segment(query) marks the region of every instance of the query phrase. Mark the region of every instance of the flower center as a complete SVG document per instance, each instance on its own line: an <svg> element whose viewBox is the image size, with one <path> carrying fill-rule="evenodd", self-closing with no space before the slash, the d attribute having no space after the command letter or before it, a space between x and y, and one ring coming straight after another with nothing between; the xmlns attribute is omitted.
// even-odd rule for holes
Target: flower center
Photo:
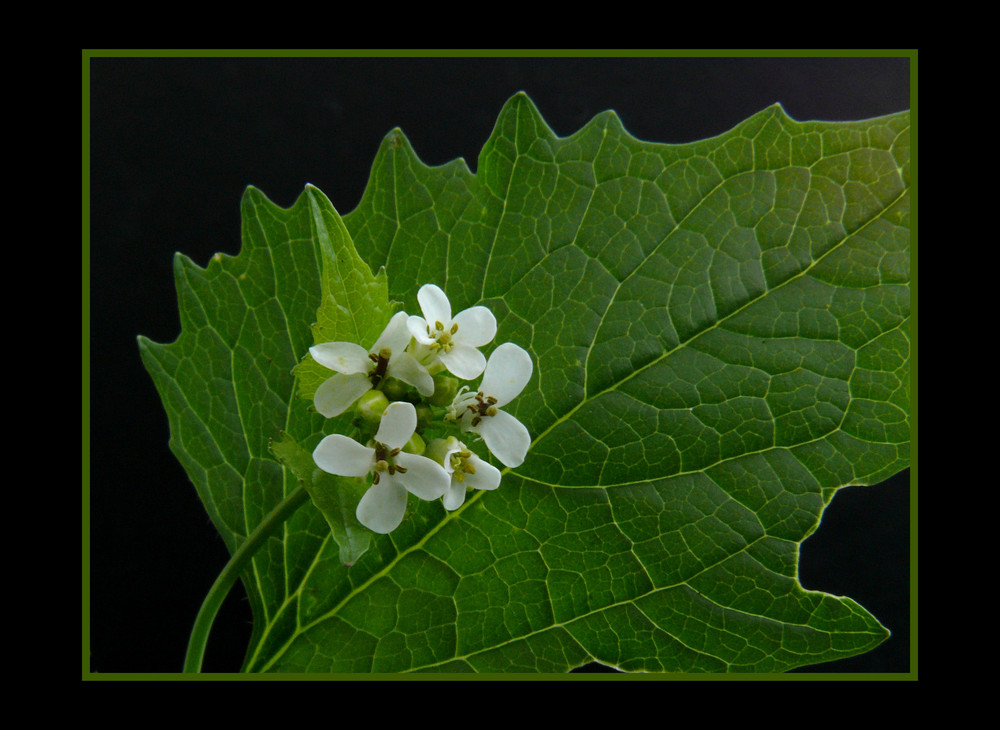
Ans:
<svg viewBox="0 0 1000 730"><path fill-rule="evenodd" d="M392 354L391 348L383 347L378 354L373 353L369 353L368 357L375 363L374 367L369 371L369 378L372 383L372 387L376 388L386 376L387 367Z"/></svg>
<svg viewBox="0 0 1000 730"><path fill-rule="evenodd" d="M475 415L471 421L471 426L477 426L481 421L483 417L488 417L495 416L498 411L496 406L497 398L490 396L485 396L481 391L475 395L476 404L470 403L465 407Z"/></svg>
<svg viewBox="0 0 1000 730"><path fill-rule="evenodd" d="M474 465L469 460L472 455L471 451L463 450L452 454L450 458L450 465L453 470L453 476L459 483L464 482L466 474L475 474L476 471Z"/></svg>
<svg viewBox="0 0 1000 730"><path fill-rule="evenodd" d="M432 349L441 349L445 352L449 352L454 345L451 338L458 332L458 323L453 323L450 329L446 330L442 322L436 320L433 331L429 324L427 330L428 336L435 340L429 347Z"/></svg>
<svg viewBox="0 0 1000 730"><path fill-rule="evenodd" d="M400 453L401 448L390 449L385 445L377 441L374 443L375 457L375 469L373 477L373 484L378 484L380 480L380 474L387 471L391 475L397 473L405 473L407 469L394 463L392 459Z"/></svg>

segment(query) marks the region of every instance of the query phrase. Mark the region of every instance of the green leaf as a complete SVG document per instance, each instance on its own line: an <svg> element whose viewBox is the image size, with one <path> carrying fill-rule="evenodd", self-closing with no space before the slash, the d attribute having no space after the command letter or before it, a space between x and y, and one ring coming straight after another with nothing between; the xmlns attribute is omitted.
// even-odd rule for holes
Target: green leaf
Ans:
<svg viewBox="0 0 1000 730"><path fill-rule="evenodd" d="M369 346L374 343L397 308L390 306L388 299L388 285L384 269L378 269L378 275L373 277L368 266L359 256L340 216L321 192L309 185L305 192L321 270L321 298L312 331L315 344L336 341L346 341ZM318 386L333 373L307 356L297 366L296 373L299 383L299 395L310 402Z"/></svg>
<svg viewBox="0 0 1000 730"><path fill-rule="evenodd" d="M372 536L369 549L348 569L326 519L312 503L301 508L243 575L255 617L245 671L319 672L562 672L594 660L629 671L774 672L863 653L887 638L886 628L852 599L804 590L797 579L798 550L840 487L876 483L909 466L909 114L851 123L796 122L774 105L719 137L681 146L640 142L626 133L612 111L600 115L571 137L556 138L524 94L507 102L472 174L461 159L433 169L420 162L398 129L384 139L360 207L342 219L313 187L286 211L249 189L243 202L244 248L237 258L218 256L203 270L178 256L176 268L183 332L173 345L140 340L143 358L161 393L171 424L171 443L231 551L298 482L295 470L278 462L267 444L283 432L307 454L324 434L347 431L345 422L323 420L295 392L293 369L314 341L357 337L368 346L389 316L388 296L417 313L416 290L429 281L446 289L455 311L480 303L493 309L500 325L495 344L511 340L530 351L536 367L525 392L506 408L529 428L534 442L523 466L506 471L498 491L474 493L457 512L411 498L407 519L389 536ZM382 314L352 325L364 296ZM314 340L310 326L325 306L331 318Z"/></svg>

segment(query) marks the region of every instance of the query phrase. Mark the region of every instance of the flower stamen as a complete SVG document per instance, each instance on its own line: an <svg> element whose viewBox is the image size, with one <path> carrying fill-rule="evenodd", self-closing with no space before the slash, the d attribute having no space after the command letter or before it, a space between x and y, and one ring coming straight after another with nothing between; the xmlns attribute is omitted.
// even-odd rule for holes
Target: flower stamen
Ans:
<svg viewBox="0 0 1000 730"><path fill-rule="evenodd" d="M428 336L434 340L428 347L432 350L442 350L446 353L450 352L454 346L453 337L458 331L459 327L457 323L453 323L449 330L446 331L445 325L440 321L435 321L434 326L436 331L432 331L431 327L428 325L426 329Z"/></svg>
<svg viewBox="0 0 1000 730"><path fill-rule="evenodd" d="M391 449L382 443L374 441L375 460L376 459L373 483L378 484L381 472L387 472L390 476L399 473L406 473L407 469L395 463L393 459L402 451L401 447Z"/></svg>
<svg viewBox="0 0 1000 730"><path fill-rule="evenodd" d="M469 460L473 453L467 449L453 453L450 457L449 463L453 471L453 476L456 481L464 483L466 474L476 474L475 466Z"/></svg>
<svg viewBox="0 0 1000 730"><path fill-rule="evenodd" d="M385 379L387 370L392 353L391 347L382 347L378 354L373 353L369 353L368 357L375 363L375 367L369 371L369 378L374 389Z"/></svg>
<svg viewBox="0 0 1000 730"><path fill-rule="evenodd" d="M498 413L498 409L495 404L498 402L497 398L492 396L485 396L481 391L475 395L476 404L467 404L466 408L474 414L470 425L474 427L479 425L483 417L490 417L494 416Z"/></svg>

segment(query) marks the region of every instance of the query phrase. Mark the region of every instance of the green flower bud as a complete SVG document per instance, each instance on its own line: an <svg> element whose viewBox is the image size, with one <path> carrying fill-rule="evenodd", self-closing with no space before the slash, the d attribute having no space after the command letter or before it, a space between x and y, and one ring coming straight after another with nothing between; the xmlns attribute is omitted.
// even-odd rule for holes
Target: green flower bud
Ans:
<svg viewBox="0 0 1000 730"><path fill-rule="evenodd" d="M446 406L450 404L458 390L459 386L459 381L454 377L443 372L437 374L433 376L434 386L434 392L428 400L432 405L439 406Z"/></svg>
<svg viewBox="0 0 1000 730"><path fill-rule="evenodd" d="M425 427L433 425L433 413L430 407L425 404L418 404L414 406L418 422L418 427Z"/></svg>
<svg viewBox="0 0 1000 730"><path fill-rule="evenodd" d="M456 448L458 443L456 437L450 436L446 438L435 438L428 444L423 455L444 466L446 454L450 450Z"/></svg>
<svg viewBox="0 0 1000 730"><path fill-rule="evenodd" d="M417 455L422 455L425 453L426 445L423 438L418 433L414 432L406 444L402 447L402 451Z"/></svg>
<svg viewBox="0 0 1000 730"><path fill-rule="evenodd" d="M394 401L403 400L407 393L407 385L401 381L395 378L387 378L382 384L381 389L390 400Z"/></svg>
<svg viewBox="0 0 1000 730"><path fill-rule="evenodd" d="M356 407L356 412L365 423L372 425L378 425L383 413L389 405L389 401L385 394L381 391L372 389L362 395L357 402Z"/></svg>

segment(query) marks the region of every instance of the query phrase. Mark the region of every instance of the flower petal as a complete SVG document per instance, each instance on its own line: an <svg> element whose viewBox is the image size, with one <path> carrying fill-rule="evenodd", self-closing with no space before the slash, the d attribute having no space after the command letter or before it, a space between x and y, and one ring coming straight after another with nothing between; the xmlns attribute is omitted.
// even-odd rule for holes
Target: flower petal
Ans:
<svg viewBox="0 0 1000 730"><path fill-rule="evenodd" d="M481 306L475 306L460 312L454 319L454 323L458 324L458 330L453 337L454 341L475 347L480 347L492 341L496 334L497 326L495 317L488 308Z"/></svg>
<svg viewBox="0 0 1000 730"><path fill-rule="evenodd" d="M318 444L313 453L313 459L316 465L324 471L336 475L354 477L363 476L369 473L374 465L374 449L362 445L350 438L340 434L334 434L326 437Z"/></svg>
<svg viewBox="0 0 1000 730"><path fill-rule="evenodd" d="M432 395L435 389L433 378L424 367L412 356L404 351L398 355L394 355L390 361L387 370L387 375L398 379L417 388L420 393L426 397Z"/></svg>
<svg viewBox="0 0 1000 730"><path fill-rule="evenodd" d="M390 476L383 473L378 484L373 484L362 497L356 509L356 516L360 523L374 532L381 534L387 534L399 526L405 513L407 500L407 491Z"/></svg>
<svg viewBox="0 0 1000 730"><path fill-rule="evenodd" d="M465 344L456 343L449 351L440 353L440 360L450 372L460 379L469 380L476 378L482 373L487 364L485 356L476 348Z"/></svg>
<svg viewBox="0 0 1000 730"><path fill-rule="evenodd" d="M433 327L438 320L447 328L451 323L451 306L446 294L440 288L433 284L425 284L419 289L417 297L423 314L428 323Z"/></svg>
<svg viewBox="0 0 1000 730"><path fill-rule="evenodd" d="M501 480L501 472L491 464L479 458L476 454L465 460L475 468L475 473L465 474L465 484L475 489L488 490L494 490L498 488Z"/></svg>
<svg viewBox="0 0 1000 730"><path fill-rule="evenodd" d="M445 442L445 446L441 463L443 464L445 469L450 475L454 470L451 464L451 458L453 454L467 449L466 445L458 440L453 436L449 436Z"/></svg>
<svg viewBox="0 0 1000 730"><path fill-rule="evenodd" d="M357 401L363 394L373 388L367 374L361 373L345 374L337 373L322 383L317 389L314 395L314 404L318 412L329 419L341 414Z"/></svg>
<svg viewBox="0 0 1000 730"><path fill-rule="evenodd" d="M487 396L496 397L498 408L506 405L522 391L531 378L533 367L531 356L523 349L514 343L505 343L497 347L490 356L479 390Z"/></svg>
<svg viewBox="0 0 1000 730"><path fill-rule="evenodd" d="M466 497L466 485L460 482L454 481L449 488L442 500L444 508L451 511L459 508L464 502Z"/></svg>
<svg viewBox="0 0 1000 730"><path fill-rule="evenodd" d="M404 312L398 312L392 318L370 351L377 354L386 346L390 349L393 357L403 353L410 341L411 335L408 326L408 315Z"/></svg>
<svg viewBox="0 0 1000 730"><path fill-rule="evenodd" d="M405 473L395 475L396 479L411 493L420 498L428 501L440 498L447 492L451 484L451 477L440 464L426 457L402 452L395 457L396 464L406 469Z"/></svg>
<svg viewBox="0 0 1000 730"><path fill-rule="evenodd" d="M424 345L429 345L434 343L435 339L429 335L427 331L428 325L424 318L414 315L407 318L407 328L411 335L420 343Z"/></svg>
<svg viewBox="0 0 1000 730"><path fill-rule="evenodd" d="M314 360L325 367L338 372L347 374L358 373L367 373L371 365L367 350L357 344L348 342L330 342L312 346L309 351Z"/></svg>
<svg viewBox="0 0 1000 730"><path fill-rule="evenodd" d="M417 419L414 405L404 401L398 401L390 404L382 414L379 428L375 436L375 441L379 442L392 449L401 447L406 444L414 432L417 424Z"/></svg>
<svg viewBox="0 0 1000 730"><path fill-rule="evenodd" d="M491 417L483 417L479 424L471 429L481 435L491 453L507 466L513 468L523 463L525 457L531 441L530 436L525 426L513 416L503 411L498 411L496 415Z"/></svg>

